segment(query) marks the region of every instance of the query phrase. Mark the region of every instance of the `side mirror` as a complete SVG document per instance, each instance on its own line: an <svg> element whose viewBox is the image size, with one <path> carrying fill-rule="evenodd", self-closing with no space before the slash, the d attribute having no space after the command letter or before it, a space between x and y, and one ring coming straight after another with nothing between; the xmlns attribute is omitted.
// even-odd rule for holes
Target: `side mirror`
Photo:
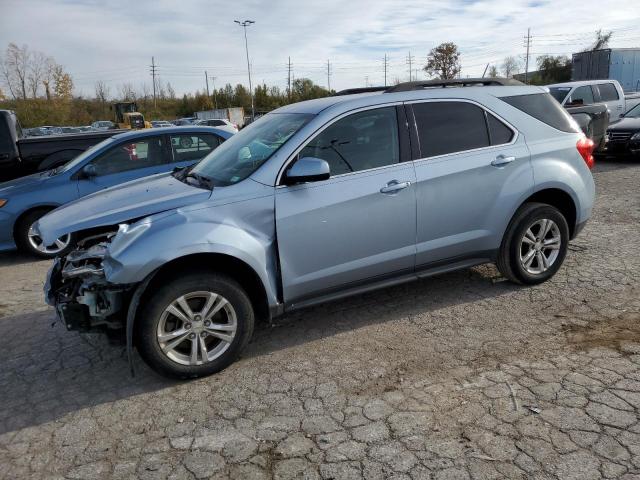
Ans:
<svg viewBox="0 0 640 480"><path fill-rule="evenodd" d="M619 116L621 118L625 117L625 113L620 113Z"/></svg>
<svg viewBox="0 0 640 480"><path fill-rule="evenodd" d="M313 157L303 157L305 158L298 159L286 173L284 178L285 184L292 185L297 183L321 181L330 178L330 169L329 165L325 160Z"/></svg>
<svg viewBox="0 0 640 480"><path fill-rule="evenodd" d="M97 172L95 166L92 164L86 164L82 169L82 177L85 178L92 178L97 176Z"/></svg>

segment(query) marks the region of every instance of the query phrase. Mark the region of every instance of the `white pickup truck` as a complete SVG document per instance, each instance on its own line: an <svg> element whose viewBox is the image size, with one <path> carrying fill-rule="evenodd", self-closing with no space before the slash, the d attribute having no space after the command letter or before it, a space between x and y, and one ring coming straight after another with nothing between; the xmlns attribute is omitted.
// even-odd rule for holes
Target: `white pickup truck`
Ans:
<svg viewBox="0 0 640 480"><path fill-rule="evenodd" d="M609 122L612 123L620 119L620 115L628 111L636 105L640 103L640 93L637 92L625 94L621 86L617 80L605 79L601 80L591 80L570 82L547 85L551 94L565 107L581 106L585 106L597 103L602 103L607 105L609 116Z"/></svg>

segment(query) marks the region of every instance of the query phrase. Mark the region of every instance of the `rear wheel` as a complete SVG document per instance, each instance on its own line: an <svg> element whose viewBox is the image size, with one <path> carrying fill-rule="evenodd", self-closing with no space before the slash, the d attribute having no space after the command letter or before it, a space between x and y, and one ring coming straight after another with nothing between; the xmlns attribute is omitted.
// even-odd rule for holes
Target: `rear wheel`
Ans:
<svg viewBox="0 0 640 480"><path fill-rule="evenodd" d="M544 282L553 276L560 268L565 258L569 240L569 231L567 221L560 211L551 205L536 203L527 203L516 212L504 236L498 257L497 265L501 273L509 279L517 283L528 284L536 284Z"/></svg>
<svg viewBox="0 0 640 480"><path fill-rule="evenodd" d="M24 251L43 258L53 258L67 253L72 249L75 242L75 238L73 234L68 234L61 237L48 246L37 233L34 228L37 221L49 212L49 210L36 210L26 215L18 221L15 231L15 238L16 244L20 250Z"/></svg>
<svg viewBox="0 0 640 480"><path fill-rule="evenodd" d="M149 365L160 374L178 378L191 378L209 375L225 368L234 361L249 341L254 328L254 312L248 296L236 281L224 275L208 273L196 273L179 278L164 285L146 301L136 324L137 344L140 354Z"/></svg>

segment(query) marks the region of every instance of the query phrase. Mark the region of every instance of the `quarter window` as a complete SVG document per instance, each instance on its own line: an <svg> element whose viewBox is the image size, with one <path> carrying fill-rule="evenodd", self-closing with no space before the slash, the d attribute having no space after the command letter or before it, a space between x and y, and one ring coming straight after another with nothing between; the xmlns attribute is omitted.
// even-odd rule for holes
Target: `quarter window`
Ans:
<svg viewBox="0 0 640 480"><path fill-rule="evenodd" d="M347 173L360 171L384 166L399 163L399 153L398 126L395 107L385 107L352 114L333 123L308 143L300 153L298 158L307 157L314 157L323 159L329 163L331 176Z"/></svg>
<svg viewBox="0 0 640 480"><path fill-rule="evenodd" d="M597 85L600 95L601 101L614 101L619 100L619 96L616 87L611 83L603 83Z"/></svg>
<svg viewBox="0 0 640 480"><path fill-rule="evenodd" d="M175 134L170 136L174 162L193 161L201 159L221 144L221 140L218 136L211 134Z"/></svg>
<svg viewBox="0 0 640 480"><path fill-rule="evenodd" d="M151 137L135 142L124 142L118 144L91 162L94 167L98 176L113 174L131 170L150 167L167 163L166 156L162 145L162 141L161 137Z"/></svg>
<svg viewBox="0 0 640 480"><path fill-rule="evenodd" d="M412 105L417 127L422 158L447 154L479 148L490 146L490 141L485 118L484 110L477 106L466 102L427 102Z"/></svg>

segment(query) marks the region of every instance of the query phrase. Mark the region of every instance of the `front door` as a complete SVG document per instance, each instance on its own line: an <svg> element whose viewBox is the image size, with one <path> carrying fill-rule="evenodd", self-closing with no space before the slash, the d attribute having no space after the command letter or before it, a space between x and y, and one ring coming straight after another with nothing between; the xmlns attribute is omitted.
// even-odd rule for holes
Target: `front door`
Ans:
<svg viewBox="0 0 640 480"><path fill-rule="evenodd" d="M169 170L167 150L164 143L164 136L147 137L136 141L124 141L115 145L94 159L90 163L94 168L95 176L83 177L78 180L78 189L80 197L120 184L139 178L163 172Z"/></svg>
<svg viewBox="0 0 640 480"><path fill-rule="evenodd" d="M404 147L401 153L400 140L407 134L405 122L399 129L398 110L393 106L365 110L345 116L331 124L310 140L296 158L314 157L326 160L330 165L331 177L326 180L289 186L279 186L276 190L276 224L285 302L290 305L312 297L335 294L363 285L403 274L412 275L414 270L416 224L415 175L412 162L401 162L405 157Z"/></svg>

